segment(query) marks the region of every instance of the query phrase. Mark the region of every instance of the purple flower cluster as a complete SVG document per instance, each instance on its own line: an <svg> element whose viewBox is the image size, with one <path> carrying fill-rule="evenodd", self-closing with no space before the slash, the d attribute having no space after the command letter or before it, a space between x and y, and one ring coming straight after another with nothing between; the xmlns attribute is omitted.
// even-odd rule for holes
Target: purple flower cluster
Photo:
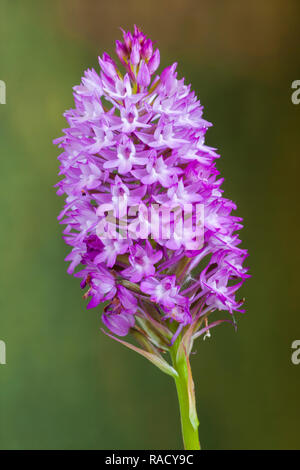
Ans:
<svg viewBox="0 0 300 470"><path fill-rule="evenodd" d="M135 329L140 331L139 320L146 320L170 329L175 336L193 321L199 323L215 310L241 311L242 301L236 300L235 293L248 276L242 264L248 252L239 247L240 241L236 233L242 226L241 219L230 214L236 207L233 202L223 197L221 188L222 180L215 165L216 151L205 144L205 133L211 124L202 118L203 108L188 84L177 78L176 63L164 69L159 75L155 74L160 62L159 50L154 48L151 41L136 26L133 33L123 32L123 42L116 41L116 53L126 72L121 72L112 58L106 53L99 59L100 73L92 69L86 71L79 86L74 87L75 108L64 113L69 126L64 131L64 136L54 141L64 150L60 157L60 174L65 176L58 184L58 195L66 194L65 206L59 217L65 226L64 239L73 249L65 260L70 262L68 272L73 274L75 267L82 266L74 275L81 279L81 288L87 288L84 298L89 298L88 308L93 308L108 300L102 319L107 328L116 335L123 336ZM185 205L198 203L204 206L204 239L200 249L190 249L188 241L195 236L192 230L183 237L174 230L166 240L158 230L145 238L138 235L152 223L143 209L160 204L173 208L176 215ZM130 231L122 234L122 226L113 237L99 237L99 224L107 223L107 213L118 220L127 217Z"/></svg>

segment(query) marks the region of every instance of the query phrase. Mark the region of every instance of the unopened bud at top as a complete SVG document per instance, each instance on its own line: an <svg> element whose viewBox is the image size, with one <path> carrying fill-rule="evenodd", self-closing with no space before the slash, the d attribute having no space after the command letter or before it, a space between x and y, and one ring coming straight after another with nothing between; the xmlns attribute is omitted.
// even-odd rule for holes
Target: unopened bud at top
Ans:
<svg viewBox="0 0 300 470"><path fill-rule="evenodd" d="M139 71L137 77L137 82L140 86L145 87L147 87L150 83L151 79L149 71L146 63L145 63L143 59L141 62Z"/></svg>
<svg viewBox="0 0 300 470"><path fill-rule="evenodd" d="M116 52L118 56L122 63L123 63L127 60L128 56L128 51L126 45L122 43L118 40L116 42Z"/></svg>
<svg viewBox="0 0 300 470"><path fill-rule="evenodd" d="M148 61L152 57L153 51L152 41L149 39L147 39L144 43L142 47L141 56Z"/></svg>
<svg viewBox="0 0 300 470"><path fill-rule="evenodd" d="M158 49L157 48L149 61L148 66L149 72L151 75L156 71L159 66L160 62L160 54Z"/></svg>

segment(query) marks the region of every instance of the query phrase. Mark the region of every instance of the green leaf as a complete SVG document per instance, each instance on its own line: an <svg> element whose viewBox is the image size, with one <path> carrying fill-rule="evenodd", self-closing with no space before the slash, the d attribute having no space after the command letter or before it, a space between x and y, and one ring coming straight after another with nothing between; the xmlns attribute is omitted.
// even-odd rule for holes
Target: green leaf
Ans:
<svg viewBox="0 0 300 470"><path fill-rule="evenodd" d="M196 407L195 392L194 382L193 379L188 355L186 354L187 367L188 373L188 387L189 409L189 417L193 427L196 431L198 429L199 423Z"/></svg>
<svg viewBox="0 0 300 470"><path fill-rule="evenodd" d="M144 331L148 336L151 342L157 347L164 350L164 351L168 351L169 349L169 342L161 335L159 331L155 331L153 325L149 321L144 318L137 316L136 319L137 321Z"/></svg>
<svg viewBox="0 0 300 470"><path fill-rule="evenodd" d="M172 376L173 378L177 378L178 374L176 370L166 361L158 354L151 353L133 345L114 336L110 334L103 329L101 330L108 336L122 344L128 348L136 352L144 357L154 364L157 367L161 370L168 375Z"/></svg>

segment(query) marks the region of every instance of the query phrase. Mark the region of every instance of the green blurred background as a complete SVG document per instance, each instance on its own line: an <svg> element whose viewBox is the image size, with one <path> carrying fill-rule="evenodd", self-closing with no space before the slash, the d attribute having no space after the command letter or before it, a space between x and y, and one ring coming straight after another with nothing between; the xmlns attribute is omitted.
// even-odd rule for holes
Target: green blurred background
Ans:
<svg viewBox="0 0 300 470"><path fill-rule="evenodd" d="M299 34L299 2L290 0L254 1L120 1L0 1L0 77L7 85L7 105L0 105L1 186L1 204L0 338L7 344L7 365L0 367L0 449L173 449L181 446L176 394L173 381L143 359L100 333L100 310L86 311L78 281L66 274L66 264L63 260L67 252L56 217L63 203L52 188L58 178L57 150L51 140L60 135L65 123L61 113L72 106L72 86L79 83L83 71L90 66L97 67L97 56L104 51L113 53L114 40L120 37L119 26L130 29L136 22L160 47L163 67L178 60L180 72L193 86L205 107L205 117L215 123L208 135L208 144L219 147L222 157L218 165L225 179L225 194L239 204L238 214L244 217L243 246L248 248L252 278L243 289L247 313L239 318L238 333L226 325L215 329L210 340L197 342L197 353L192 359L200 422L200 438L205 449L300 449L300 366L291 364L291 342L300 337L298 270L299 256L299 164L300 107L291 103L291 82L300 78Z"/></svg>

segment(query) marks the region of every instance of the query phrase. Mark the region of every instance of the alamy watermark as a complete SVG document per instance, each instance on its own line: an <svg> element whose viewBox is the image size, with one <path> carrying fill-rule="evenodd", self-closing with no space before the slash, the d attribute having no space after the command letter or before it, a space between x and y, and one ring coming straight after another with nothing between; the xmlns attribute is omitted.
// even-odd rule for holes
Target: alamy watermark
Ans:
<svg viewBox="0 0 300 470"><path fill-rule="evenodd" d="M300 363L300 340L294 340L291 346L291 347L293 351L291 357L291 362L295 365L299 365Z"/></svg>
<svg viewBox="0 0 300 470"><path fill-rule="evenodd" d="M6 104L6 83L2 80L0 80L0 104Z"/></svg>
<svg viewBox="0 0 300 470"><path fill-rule="evenodd" d="M293 104L298 105L300 102L300 80L294 80L292 83L291 88L296 90L292 93L291 97L291 100Z"/></svg>
<svg viewBox="0 0 300 470"><path fill-rule="evenodd" d="M109 238L110 239L148 239L148 238L173 241L175 243L183 243L188 250L199 250L203 247L204 239L204 205L199 203L187 203L180 205L175 203L170 205L153 203L147 206L142 202L138 205L127 206L127 201L118 197L114 204L100 204L97 209L97 215L102 218L97 225L96 230L97 236L101 239Z"/></svg>
<svg viewBox="0 0 300 470"><path fill-rule="evenodd" d="M2 340L0 340L0 365L5 365L6 363L6 343Z"/></svg>

